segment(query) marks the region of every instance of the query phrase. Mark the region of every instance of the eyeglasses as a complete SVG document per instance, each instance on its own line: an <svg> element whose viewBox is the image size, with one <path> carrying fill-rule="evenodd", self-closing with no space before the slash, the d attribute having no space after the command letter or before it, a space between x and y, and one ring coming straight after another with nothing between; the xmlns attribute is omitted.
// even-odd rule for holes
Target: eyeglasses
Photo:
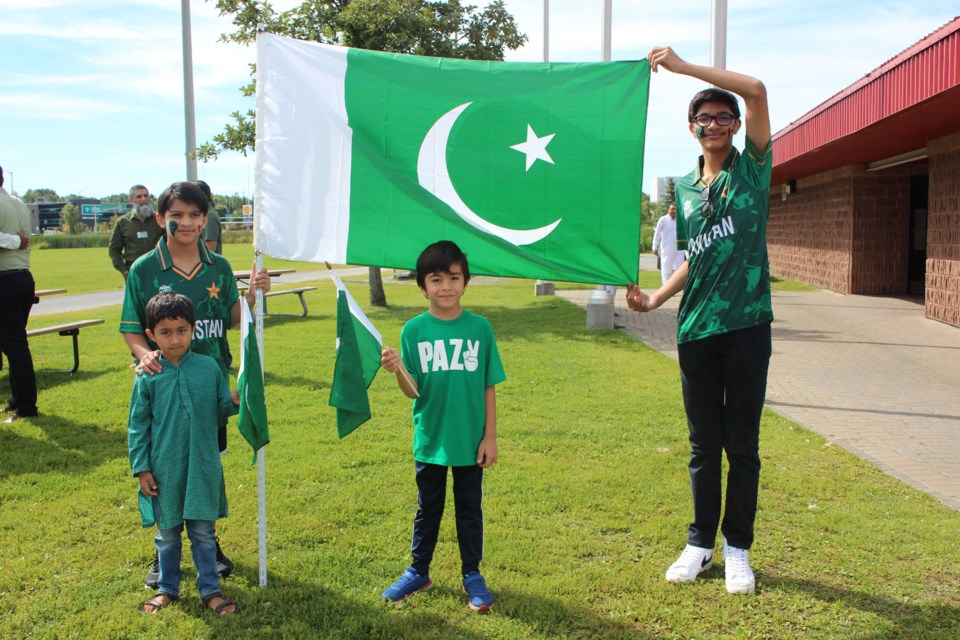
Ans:
<svg viewBox="0 0 960 640"><path fill-rule="evenodd" d="M703 113L699 114L692 119L692 122L694 122L700 126L705 127L709 126L713 120L717 123L717 125L722 127L730 125L736 117L736 116L730 113L724 112L714 115Z"/></svg>
<svg viewBox="0 0 960 640"><path fill-rule="evenodd" d="M709 219L713 217L714 213L714 206L710 199L710 192L711 186L707 186L700 192L699 197L702 202L700 213L702 219Z"/></svg>

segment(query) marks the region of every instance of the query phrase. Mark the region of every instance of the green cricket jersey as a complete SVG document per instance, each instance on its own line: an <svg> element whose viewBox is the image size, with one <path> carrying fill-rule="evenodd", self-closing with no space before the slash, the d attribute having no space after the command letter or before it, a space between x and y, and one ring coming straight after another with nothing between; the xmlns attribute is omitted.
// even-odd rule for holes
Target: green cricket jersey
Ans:
<svg viewBox="0 0 960 640"><path fill-rule="evenodd" d="M207 355L217 361L224 375L228 380L227 367L224 357L227 351L227 331L230 326L231 310L240 297L232 269L225 258L208 250L202 241L198 241L201 260L191 273L185 273L174 266L164 237L158 242L157 247L137 260L132 266L127 279L120 326L120 332L145 334L145 305L157 293L172 291L186 295L193 302L197 323L191 345L191 351ZM148 339L149 346L154 350L158 347Z"/></svg>
<svg viewBox="0 0 960 640"><path fill-rule="evenodd" d="M401 331L401 353L404 364L417 384L420 396L413 403L414 437L414 457L419 462L450 466L475 466L477 451L484 434L486 387L496 385L506 379L495 341L492 327L486 319L464 310L455 320L441 320L426 312L408 321Z"/></svg>
<svg viewBox="0 0 960 640"><path fill-rule="evenodd" d="M744 154L733 148L709 188L709 199L714 208L713 214L704 219L702 193L707 186L702 179L703 156L695 170L676 183L677 229L678 250L687 250L689 270L678 313L678 344L763 324L773 320L766 232L770 206L769 192L772 167L772 144L760 155L747 137Z"/></svg>

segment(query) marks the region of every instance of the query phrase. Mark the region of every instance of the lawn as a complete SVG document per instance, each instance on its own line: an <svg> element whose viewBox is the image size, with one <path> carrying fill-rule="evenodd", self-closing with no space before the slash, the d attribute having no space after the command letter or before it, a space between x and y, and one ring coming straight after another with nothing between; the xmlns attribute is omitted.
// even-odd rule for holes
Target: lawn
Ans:
<svg viewBox="0 0 960 640"><path fill-rule="evenodd" d="M759 588L754 596L729 596L719 565L694 585L676 586L663 580L663 572L681 550L690 513L686 464L688 453L676 363L619 331L586 331L583 310L557 297L533 297L533 282L478 278L468 289L463 303L493 323L509 380L498 387L500 461L485 477L486 556L482 568L497 601L490 615L473 614L460 591L452 512L447 512L432 573L435 587L395 607L382 604L378 596L407 566L415 501L409 404L389 374L380 374L369 390L375 416L349 438L337 440L333 410L327 406L335 343L334 290L327 281L311 294L309 318L266 318L265 350L272 443L266 447L269 585L257 587L256 475L250 451L231 423L230 451L224 460L231 516L217 525L223 542L239 569L222 587L244 610L223 620L201 611L188 556L181 599L154 617L136 613L147 593L141 583L152 553L152 532L141 529L127 460L125 423L132 378L128 353L116 331L118 307L97 310L107 324L82 331L82 368L75 377L52 370L69 366L68 340L52 334L32 341L39 373L41 418L0 426L0 633L1 638L717 638L960 638L960 567L950 560L960 528L960 514L771 411L764 414L762 429L763 474L753 560ZM402 322L425 308L415 285L387 284L388 308L368 311L388 344L397 345ZM357 280L348 286L365 308L366 286ZM92 315L85 312L43 318L51 324ZM293 310L297 302L280 299L270 310Z"/></svg>

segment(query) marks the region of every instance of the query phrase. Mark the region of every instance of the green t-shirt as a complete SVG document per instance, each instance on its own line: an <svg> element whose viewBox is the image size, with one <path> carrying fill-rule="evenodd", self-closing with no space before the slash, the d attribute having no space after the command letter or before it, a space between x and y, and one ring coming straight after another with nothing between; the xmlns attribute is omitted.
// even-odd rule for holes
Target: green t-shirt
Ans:
<svg viewBox="0 0 960 640"><path fill-rule="evenodd" d="M486 388L506 380L491 326L486 319L464 310L455 320L441 320L426 312L408 321L401 331L401 353L404 364L417 384L420 396L413 403L414 439L414 457L419 462L450 466L476 466L476 454L484 433Z"/></svg>
<svg viewBox="0 0 960 640"><path fill-rule="evenodd" d="M773 320L766 235L770 204L769 193L772 165L772 145L762 154L758 154L747 137L744 154L732 149L720 172L710 186L710 200L714 206L714 214L705 220L701 215L703 201L699 197L707 185L702 180L703 156L696 169L676 183L677 229L678 249L687 251L689 270L678 313L678 344L759 325Z"/></svg>
<svg viewBox="0 0 960 640"><path fill-rule="evenodd" d="M222 254L222 231L220 218L218 213L211 208L207 215L207 221L203 231L203 239L206 241L214 240L216 242L214 250L217 254Z"/></svg>
<svg viewBox="0 0 960 640"><path fill-rule="evenodd" d="M201 260L191 273L185 273L174 266L164 237L154 249L137 260L132 266L128 275L120 323L120 332L145 334L145 305L156 293L172 291L186 295L193 302L197 324L191 344L191 351L213 357L220 366L225 378L228 379L228 370L224 356L227 351L227 331L230 326L232 308L240 297L231 266L225 258L208 250L204 244L198 241ZM158 347L148 339L148 344L153 350Z"/></svg>

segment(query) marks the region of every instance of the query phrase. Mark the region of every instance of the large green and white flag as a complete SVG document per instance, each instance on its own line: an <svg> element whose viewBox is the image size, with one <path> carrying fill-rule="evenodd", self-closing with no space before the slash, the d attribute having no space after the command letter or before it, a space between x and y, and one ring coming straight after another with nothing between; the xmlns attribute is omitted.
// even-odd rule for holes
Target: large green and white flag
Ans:
<svg viewBox="0 0 960 640"><path fill-rule="evenodd" d="M337 310L337 353L329 405L337 408L337 425L339 438L343 438L369 419L372 415L367 390L380 368L382 345L382 336L366 316L335 272L331 270L330 275L338 289Z"/></svg>
<svg viewBox="0 0 960 640"><path fill-rule="evenodd" d="M240 398L238 421L238 429L253 449L255 462L257 452L270 441L264 389L264 377L261 356L252 315L245 297L241 295L240 348L240 366L237 380L238 394Z"/></svg>
<svg viewBox="0 0 960 640"><path fill-rule="evenodd" d="M469 255L471 273L614 284L636 281L639 249L642 166L650 68L644 61L604 63L504 63L431 58L343 48L262 33L258 38L256 162L256 245L264 254L290 259L411 269L424 247L440 239L453 240Z"/></svg>

